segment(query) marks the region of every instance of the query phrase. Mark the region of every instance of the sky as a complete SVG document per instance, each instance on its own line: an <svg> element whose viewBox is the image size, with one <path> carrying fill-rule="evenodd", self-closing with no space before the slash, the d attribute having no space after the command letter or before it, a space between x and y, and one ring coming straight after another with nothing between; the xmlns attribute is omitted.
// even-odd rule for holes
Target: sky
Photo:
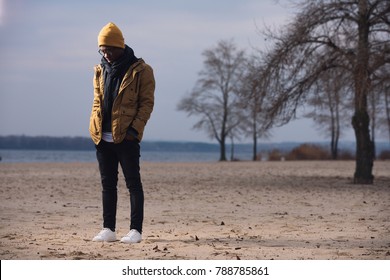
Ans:
<svg viewBox="0 0 390 280"><path fill-rule="evenodd" d="M264 48L264 40L258 32L265 26L283 26L293 18L292 10L286 5L270 0L221 0L217 1L203 0L149 0L137 1L65 0L61 1L41 0L0 0L0 135L63 136L89 136L88 128L93 96L92 80L93 76L93 66L100 63L100 56L97 51L97 36L101 28L109 22L114 22L122 31L126 44L133 48L136 56L141 57L153 67L156 81L155 108L144 132L144 140L217 142L207 137L205 131L193 130L197 117L187 117L185 112L177 110L177 103L193 89L203 65L202 51L215 47L220 40L233 40L239 49L244 49L249 55L256 48ZM272 136L267 142L303 141L328 141L326 137L315 129L312 121L300 119L287 125L272 130ZM346 130L342 140L354 140L352 130ZM240 141L249 143L251 139L243 139Z"/></svg>

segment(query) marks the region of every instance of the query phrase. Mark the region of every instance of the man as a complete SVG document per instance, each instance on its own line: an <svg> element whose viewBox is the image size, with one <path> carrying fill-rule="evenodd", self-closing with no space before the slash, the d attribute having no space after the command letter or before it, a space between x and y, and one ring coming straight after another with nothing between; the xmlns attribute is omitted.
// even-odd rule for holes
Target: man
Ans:
<svg viewBox="0 0 390 280"><path fill-rule="evenodd" d="M137 58L131 48L125 44L121 30L114 23L109 23L101 29L98 38L98 52L102 55L101 64L94 67L94 96L89 130L96 147L96 153L102 183L103 229L94 237L92 241L109 242L116 241L117 184L118 178L118 167L120 163L125 179L126 185L130 193L130 232L120 240L125 243L136 243L141 242L144 210L144 195L141 181L139 160L140 154L140 146L145 126L151 114L154 104L154 98L155 82L152 68L141 59Z"/></svg>

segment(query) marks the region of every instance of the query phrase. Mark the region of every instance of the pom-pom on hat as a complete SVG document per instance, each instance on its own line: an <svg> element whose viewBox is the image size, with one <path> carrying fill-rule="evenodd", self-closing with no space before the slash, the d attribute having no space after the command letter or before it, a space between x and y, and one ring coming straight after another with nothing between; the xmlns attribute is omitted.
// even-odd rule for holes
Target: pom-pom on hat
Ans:
<svg viewBox="0 0 390 280"><path fill-rule="evenodd" d="M107 46L116 47L124 49L125 48L124 39L121 31L114 23L110 22L108 24L103 27L99 33L98 38L98 45L99 47L103 45Z"/></svg>

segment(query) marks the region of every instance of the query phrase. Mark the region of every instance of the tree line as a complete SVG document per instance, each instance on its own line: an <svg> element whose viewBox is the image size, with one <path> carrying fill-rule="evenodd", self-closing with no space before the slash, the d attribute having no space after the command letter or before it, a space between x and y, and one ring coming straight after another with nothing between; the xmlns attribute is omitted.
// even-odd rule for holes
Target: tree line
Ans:
<svg viewBox="0 0 390 280"><path fill-rule="evenodd" d="M91 150L95 149L93 143L91 139L86 137L61 137L39 136L28 136L22 135L18 136L14 135L8 136L0 136L0 149L20 149L43 150Z"/></svg>
<svg viewBox="0 0 390 280"><path fill-rule="evenodd" d="M220 150L220 161L226 160L226 142L249 137L253 139L253 159L256 158L257 140L268 137L274 127L286 124L297 117L299 109L304 106L312 109L305 116L312 119L329 138L332 157L336 159L338 155L338 144L344 128L350 124L355 132L356 146L356 164L354 176L354 183L371 184L374 179L372 172L375 155L375 137L378 132L390 134L390 0L354 0L350 1L330 0L295 2L297 12L293 20L288 25L276 30L265 28L263 34L269 43L266 50L257 50L249 55L243 50L238 49L233 40L222 40L213 48L203 51L204 62L193 90L179 102L178 109L198 118L193 128L203 130L211 137L219 142Z"/></svg>

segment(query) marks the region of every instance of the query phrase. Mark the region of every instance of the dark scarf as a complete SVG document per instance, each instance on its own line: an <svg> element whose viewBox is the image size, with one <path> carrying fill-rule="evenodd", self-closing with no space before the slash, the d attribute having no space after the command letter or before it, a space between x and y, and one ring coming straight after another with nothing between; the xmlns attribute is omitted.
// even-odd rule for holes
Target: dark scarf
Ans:
<svg viewBox="0 0 390 280"><path fill-rule="evenodd" d="M132 64L138 61L138 57L135 57L134 52L131 48L126 45L125 47L124 54L118 59L111 64L102 56L101 64L103 68L104 86L103 118L103 131L108 132L112 131L111 126L111 118L112 108L114 101L118 94L120 85L125 74Z"/></svg>

